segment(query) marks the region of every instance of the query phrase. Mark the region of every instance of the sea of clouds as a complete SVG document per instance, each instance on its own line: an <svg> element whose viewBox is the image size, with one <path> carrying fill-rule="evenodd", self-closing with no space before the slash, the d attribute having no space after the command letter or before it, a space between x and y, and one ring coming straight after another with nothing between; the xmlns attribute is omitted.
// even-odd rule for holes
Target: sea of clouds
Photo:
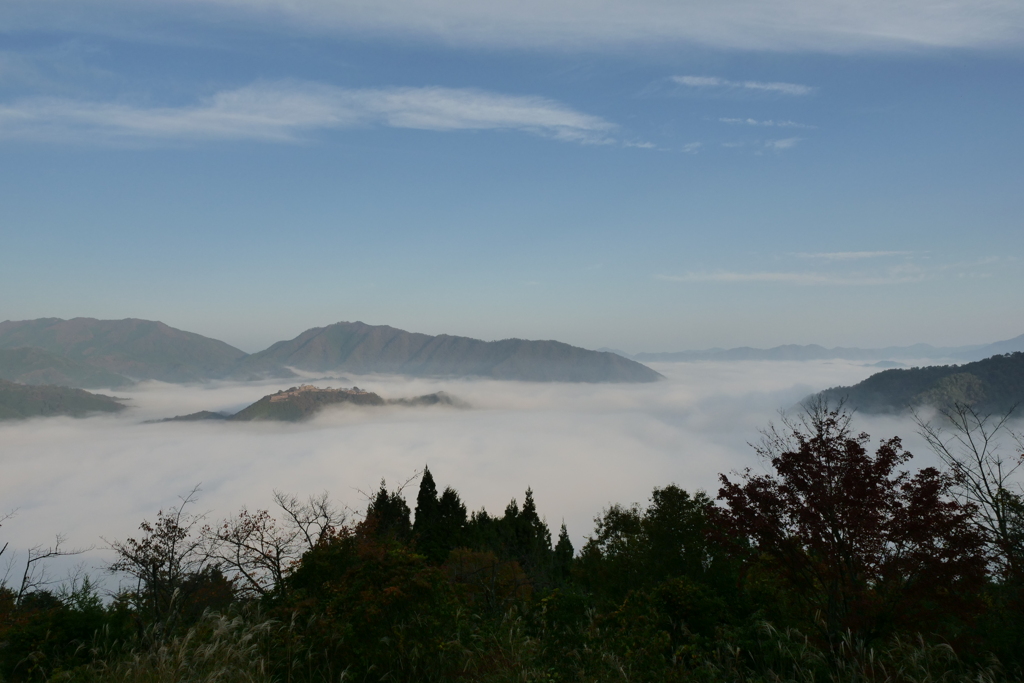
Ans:
<svg viewBox="0 0 1024 683"><path fill-rule="evenodd" d="M744 362L651 364L668 379L652 384L571 384L401 378L384 376L309 377L317 386L358 386L392 399L443 390L468 403L470 408L334 407L303 423L145 422L203 410L234 412L272 392L297 384L297 380L187 386L148 382L118 393L131 408L118 415L83 418L50 418L0 423L0 512L17 511L0 529L0 547L9 542L5 563L13 561L12 574L30 546L51 544L56 534L65 534L69 546L97 547L74 560L97 576L111 556L104 542L134 535L140 522L174 505L198 483L201 487L194 509L213 522L242 508L270 508L274 490L305 496L327 490L338 503L361 513L383 477L390 487L407 481L428 464L439 487L456 487L468 507L500 514L508 502L532 486L538 507L555 533L564 520L577 549L593 528L593 518L611 503L646 502L653 487L674 483L691 490L717 491L719 473L762 466L749 444L758 440L760 430L815 390L858 382L879 370L854 361ZM855 425L877 438L900 435L919 456L917 465L934 463L907 418L859 416ZM416 479L404 491L411 507L415 506ZM53 567L65 572L71 561Z"/></svg>

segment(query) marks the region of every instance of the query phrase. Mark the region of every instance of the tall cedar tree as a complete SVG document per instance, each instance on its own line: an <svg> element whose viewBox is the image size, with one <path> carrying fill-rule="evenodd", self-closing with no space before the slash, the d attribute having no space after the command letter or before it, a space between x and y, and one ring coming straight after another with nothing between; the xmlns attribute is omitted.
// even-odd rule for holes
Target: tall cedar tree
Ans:
<svg viewBox="0 0 1024 683"><path fill-rule="evenodd" d="M570 576L570 572L574 555L574 548L569 537L564 520L561 525L557 541L554 548L555 573L555 578L562 582L568 580Z"/></svg>
<svg viewBox="0 0 1024 683"><path fill-rule="evenodd" d="M949 498L950 478L931 467L912 474L896 469L911 459L897 438L882 441L873 457L865 450L868 434L851 435L849 413L820 404L809 407L801 423L788 422L781 434L772 427L757 452L769 461L776 474L755 475L746 469L739 484L722 475L719 496L728 505L720 517L724 533L750 542L753 555L767 556L829 642L835 645L847 629L866 639L879 638L898 626L932 633L942 628L943 617L962 615L972 607L976 588L984 581L986 564L982 539L971 523L972 509Z"/></svg>
<svg viewBox="0 0 1024 683"><path fill-rule="evenodd" d="M368 530L379 538L391 538L398 541L407 542L411 536L412 530L410 519L410 510L400 490L388 492L386 482L382 479L378 492L369 504L364 524Z"/></svg>
<svg viewBox="0 0 1024 683"><path fill-rule="evenodd" d="M464 530L467 520L467 511L458 494L453 488L447 487L442 494L438 496L435 482L429 468L425 468L417 498L413 531L417 551L435 563L443 563L451 551L464 543Z"/></svg>
<svg viewBox="0 0 1024 683"><path fill-rule="evenodd" d="M527 488L521 511L514 500L506 508L504 520L506 532L506 542L513 559L517 560L531 576L537 579L545 579L550 572L552 561L551 535L547 524L539 517L533 497L532 488Z"/></svg>
<svg viewBox="0 0 1024 683"><path fill-rule="evenodd" d="M412 530L417 550L422 554L435 562L443 561L439 536L440 509L436 485L429 468L425 466L418 491L415 512L415 517Z"/></svg>
<svg viewBox="0 0 1024 683"><path fill-rule="evenodd" d="M456 491L450 487L446 487L440 497L438 504L438 531L436 535L438 552L441 560L445 559L450 551L457 547L464 545L465 529L467 522L467 510Z"/></svg>

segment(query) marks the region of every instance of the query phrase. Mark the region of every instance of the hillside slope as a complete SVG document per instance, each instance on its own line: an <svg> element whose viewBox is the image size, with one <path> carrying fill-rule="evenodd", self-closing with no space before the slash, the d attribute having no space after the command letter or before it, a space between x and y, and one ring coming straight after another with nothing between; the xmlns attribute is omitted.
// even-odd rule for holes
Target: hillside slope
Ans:
<svg viewBox="0 0 1024 683"><path fill-rule="evenodd" d="M55 385L85 389L123 387L133 383L130 379L95 366L68 358L37 347L21 347L12 349L0 349L0 379L31 385Z"/></svg>
<svg viewBox="0 0 1024 683"><path fill-rule="evenodd" d="M1012 339L1001 341L986 345L976 350L961 352L954 355L954 358L961 360L977 360L987 358L999 354L1009 354L1017 352L1024 352L1024 334Z"/></svg>
<svg viewBox="0 0 1024 683"><path fill-rule="evenodd" d="M53 386L31 386L0 380L0 420L62 415L78 417L98 412L117 412L126 407L113 398L84 391L85 390Z"/></svg>
<svg viewBox="0 0 1024 683"><path fill-rule="evenodd" d="M443 392L414 397L385 400L377 394L353 387L349 389L322 388L311 385L302 385L268 395L234 414L206 411L157 420L151 422L184 422L217 420L222 421L282 421L297 422L309 418L329 406L345 404L349 405L379 407L384 406L399 406L413 408L435 406L468 407L465 403Z"/></svg>
<svg viewBox="0 0 1024 683"><path fill-rule="evenodd" d="M160 322L136 319L100 320L89 318L62 319L49 318L25 321L0 321L0 350L29 346L41 348L52 353L134 379L154 379L170 382L189 382L224 377L248 354L221 341L177 329Z"/></svg>
<svg viewBox="0 0 1024 683"><path fill-rule="evenodd" d="M325 407L342 403L371 406L385 406L385 401L377 394L356 389L324 389L308 385L304 385L266 396L226 419L237 421L271 420L288 421L298 421L309 417Z"/></svg>
<svg viewBox="0 0 1024 683"><path fill-rule="evenodd" d="M340 370L355 373L390 373L417 376L475 376L506 380L581 382L649 382L662 379L661 375L641 364L611 353L592 351L553 341L532 341L513 339L489 342L463 337L412 333L391 327L342 322L327 327L310 329L292 340L280 342L245 359L240 366L243 372L267 372L283 366L319 372Z"/></svg>
<svg viewBox="0 0 1024 683"><path fill-rule="evenodd" d="M1024 404L1024 353L1016 352L961 365L934 366L918 368L884 370L851 387L835 387L818 394L832 402L844 398L852 408L866 412L899 412L915 406L924 405L946 407L955 402L970 403L982 411L1003 412L1018 404Z"/></svg>

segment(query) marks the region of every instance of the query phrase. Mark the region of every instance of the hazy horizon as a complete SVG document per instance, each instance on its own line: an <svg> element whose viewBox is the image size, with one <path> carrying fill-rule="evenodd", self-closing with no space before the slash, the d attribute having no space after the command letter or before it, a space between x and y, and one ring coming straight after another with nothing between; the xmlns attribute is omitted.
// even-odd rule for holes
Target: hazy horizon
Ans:
<svg viewBox="0 0 1024 683"><path fill-rule="evenodd" d="M866 346L845 343L827 344L815 341L784 341L768 346L758 346L750 343L740 342L723 346L675 348L649 348L642 345L636 346L614 347L607 345L586 345L552 337L534 337L528 339L539 340L553 340L592 350L603 350L620 351L632 355L647 353L667 353L732 348L747 348L766 349L779 346L793 345L802 346L816 345L828 348L868 348L907 347L919 344L926 344L941 348L951 348L973 346L981 346L1022 336L1019 332L999 339L979 338L974 342L959 344L944 344L926 340L907 343L882 343ZM427 332L421 329L406 328L386 322L373 323L362 320L340 320L319 323L275 338L261 346L236 343L229 338L218 337L200 330L179 327L165 320L135 316L125 316L129 318L158 321L181 330L194 333L226 343L250 355L266 349L275 343L293 339L310 329L324 327L341 322L361 322L370 325L379 325L402 329L408 332L436 335L443 334L480 339L484 341L497 341L510 338L525 339L528 337L513 334L505 337L474 337L445 330L434 332ZM908 357L893 360L907 361L924 360ZM89 318L95 317L80 315L61 318L67 320L78 317ZM50 316L42 315L32 319L58 318L60 316ZM928 364L934 363L935 359L928 359Z"/></svg>

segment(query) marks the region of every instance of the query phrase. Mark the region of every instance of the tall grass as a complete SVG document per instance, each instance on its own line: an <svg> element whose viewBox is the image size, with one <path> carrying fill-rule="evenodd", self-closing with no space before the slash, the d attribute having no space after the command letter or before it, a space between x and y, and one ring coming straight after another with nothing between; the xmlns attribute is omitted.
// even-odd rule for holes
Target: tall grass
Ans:
<svg viewBox="0 0 1024 683"><path fill-rule="evenodd" d="M659 667L638 666L629 653L604 640L581 638L579 647L560 651L529 632L524 618L513 609L497 622L474 630L464 641L448 643L442 656L459 658L462 666L444 668L457 673L440 678L421 668L419 674L399 667L371 671L367 680L394 681L446 680L479 681L490 683L575 681L593 683L663 682L726 683L1005 683L1021 679L1004 671L996 661L981 664L962 661L949 645L928 643L923 639L896 639L884 648L872 648L848 634L832 653L793 629L779 630L766 623L759 626L756 639L745 647L721 641L714 649L683 658L672 657ZM106 642L99 633L91 647L92 664L52 675L49 680L65 683L320 683L350 681L350 673L310 646L302 634L311 624L284 623L264 618L256 611L232 616L209 613L187 631L166 639L151 630L128 642ZM581 634L593 632L593 624L580 624Z"/></svg>
<svg viewBox="0 0 1024 683"><path fill-rule="evenodd" d="M245 683L271 683L272 679L265 653L267 642L278 625L273 620L250 620L241 615L231 617L208 612L193 626L179 635L164 638L152 628L133 640L125 642L108 642L103 634L97 634L91 647L91 664L55 674L50 680L71 683Z"/></svg>

